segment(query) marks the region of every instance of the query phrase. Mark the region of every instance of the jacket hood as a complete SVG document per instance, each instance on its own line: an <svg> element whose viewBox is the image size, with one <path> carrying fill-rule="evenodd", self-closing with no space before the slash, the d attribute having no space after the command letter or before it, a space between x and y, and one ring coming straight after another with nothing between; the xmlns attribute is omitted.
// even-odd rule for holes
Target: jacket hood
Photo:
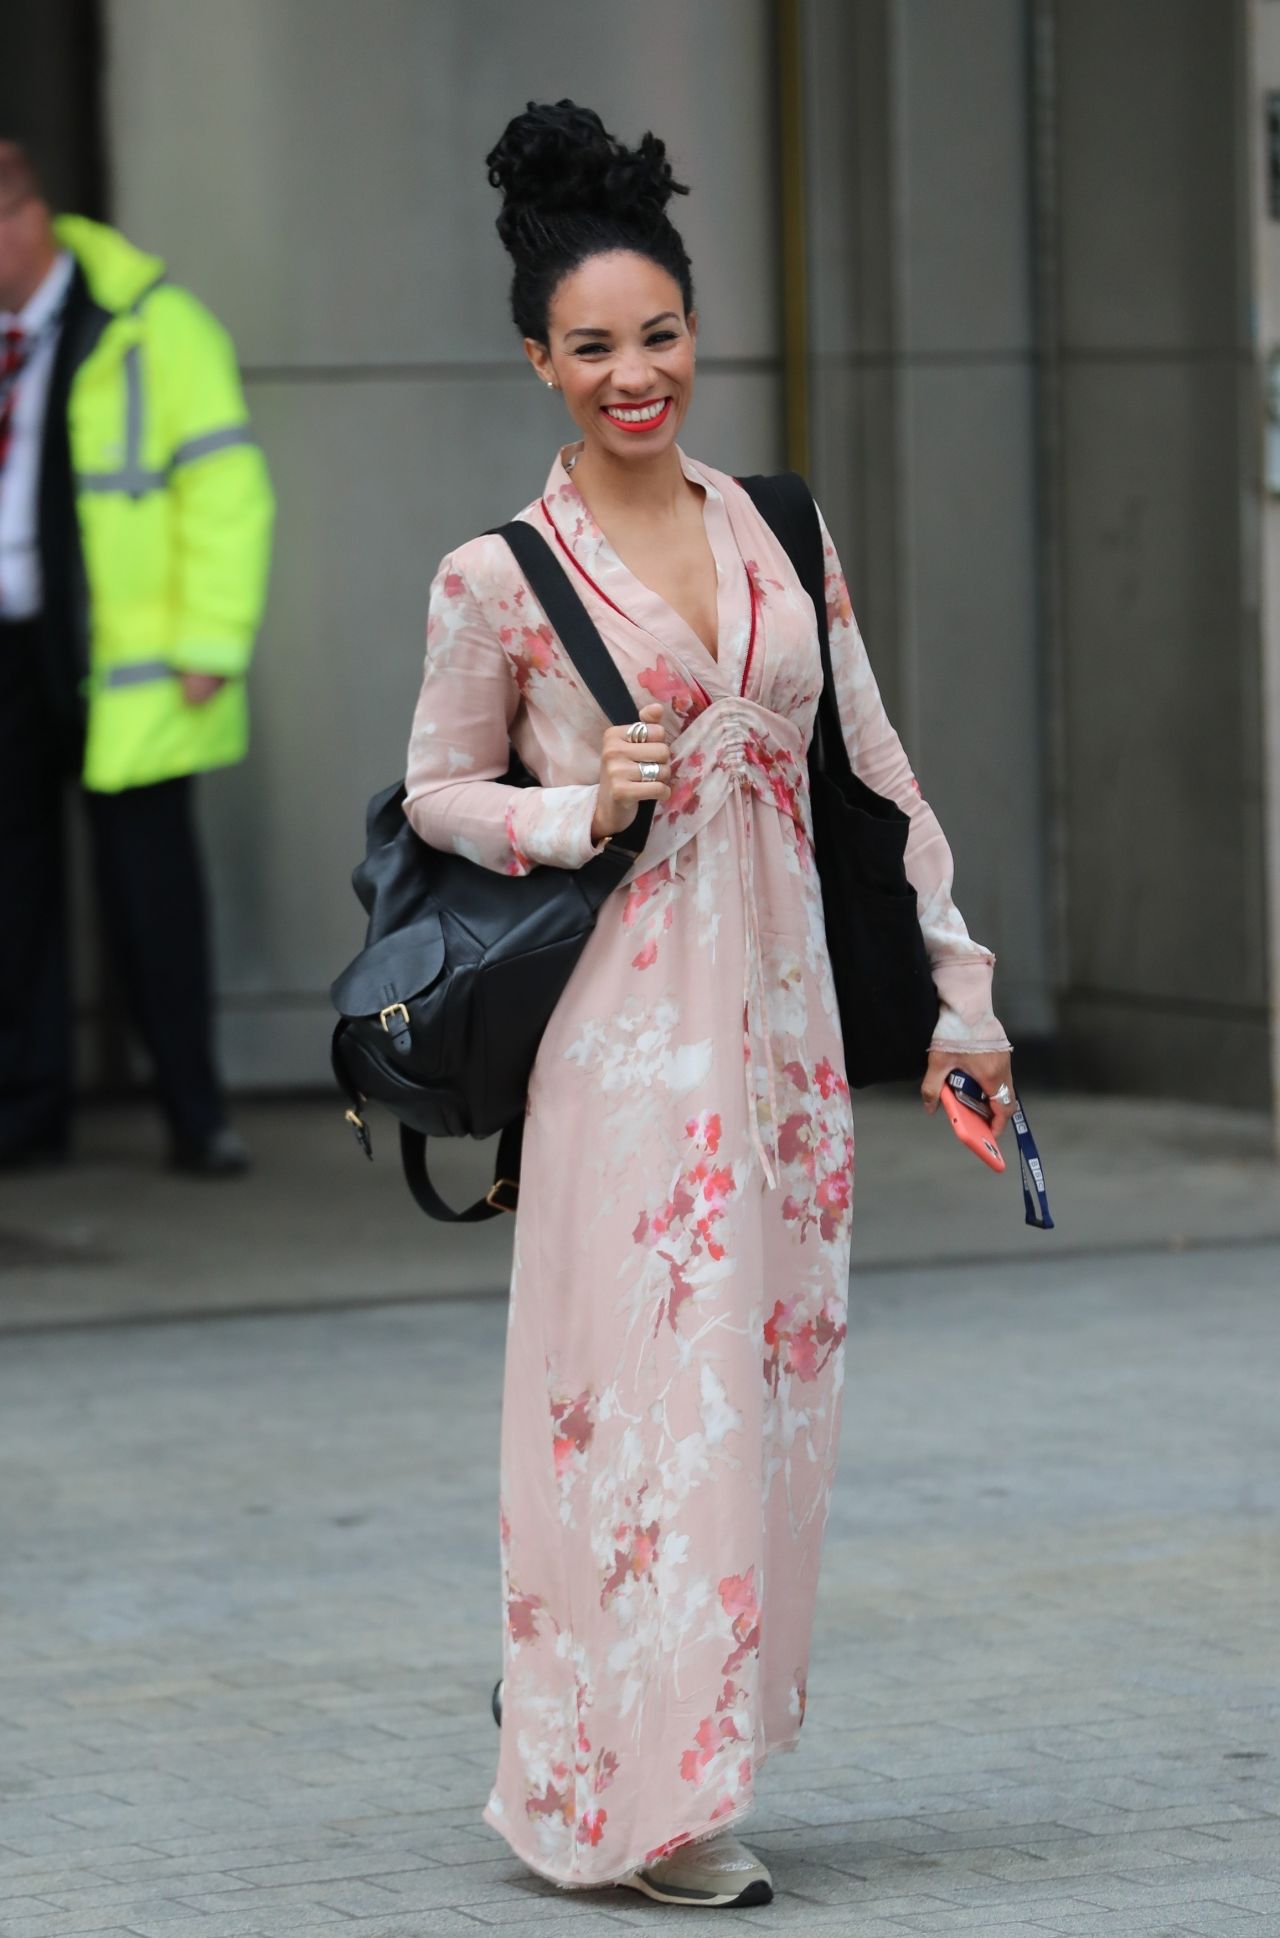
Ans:
<svg viewBox="0 0 1280 1938"><path fill-rule="evenodd" d="M60 244L71 251L82 269L92 299L104 309L117 314L133 307L143 293L164 276L166 266L161 258L141 250L113 228L81 216L68 215L55 218L53 229Z"/></svg>

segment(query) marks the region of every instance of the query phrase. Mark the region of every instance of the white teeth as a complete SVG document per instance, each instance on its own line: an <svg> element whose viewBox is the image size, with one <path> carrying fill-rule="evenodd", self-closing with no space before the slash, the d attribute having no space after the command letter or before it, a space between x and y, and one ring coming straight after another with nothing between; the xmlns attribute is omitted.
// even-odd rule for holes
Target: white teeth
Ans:
<svg viewBox="0 0 1280 1938"><path fill-rule="evenodd" d="M669 400L663 399L656 403L632 409L621 407L605 407L608 414L624 422L641 422L651 420L661 415Z"/></svg>

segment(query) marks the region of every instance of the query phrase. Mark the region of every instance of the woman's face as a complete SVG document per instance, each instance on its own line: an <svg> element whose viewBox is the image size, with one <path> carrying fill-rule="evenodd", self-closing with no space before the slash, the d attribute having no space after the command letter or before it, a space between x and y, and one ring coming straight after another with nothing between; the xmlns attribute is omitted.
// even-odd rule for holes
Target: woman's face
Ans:
<svg viewBox="0 0 1280 1938"><path fill-rule="evenodd" d="M560 282L550 303L547 346L526 338L526 351L541 379L555 382L588 447L598 447L622 462L648 461L673 447L693 395L696 316L685 314L679 286L667 272L646 257L625 250L592 257Z"/></svg>

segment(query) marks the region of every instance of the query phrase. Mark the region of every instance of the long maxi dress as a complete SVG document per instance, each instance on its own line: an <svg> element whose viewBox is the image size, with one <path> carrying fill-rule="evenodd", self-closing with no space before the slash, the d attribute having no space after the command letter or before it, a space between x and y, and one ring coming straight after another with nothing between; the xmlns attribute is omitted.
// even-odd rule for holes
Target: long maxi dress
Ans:
<svg viewBox="0 0 1280 1938"><path fill-rule="evenodd" d="M813 609L779 543L734 479L680 455L686 477L700 489L718 583L718 654L619 560L564 467L565 451L523 517L551 542L640 706L660 701L673 747L673 787L631 878L607 903L543 1039L530 1086L509 1315L502 1426L500 1540L505 1611L503 1720L497 1778L484 1816L532 1869L564 1886L600 1886L745 1814L765 1756L794 1746L805 1713L806 1670L821 1543L838 1451L854 1167L853 1125L810 836L805 757L822 676ZM410 747L406 813L424 840L508 874L587 861L604 723L500 538L484 535L445 557L431 590L425 671ZM943 1005L935 1042L960 1053L1009 1047L991 1007L992 954L970 938L951 897L952 858L883 708L828 536L827 607L842 723L855 771L911 815L907 859ZM510 742L542 786L505 787Z"/></svg>

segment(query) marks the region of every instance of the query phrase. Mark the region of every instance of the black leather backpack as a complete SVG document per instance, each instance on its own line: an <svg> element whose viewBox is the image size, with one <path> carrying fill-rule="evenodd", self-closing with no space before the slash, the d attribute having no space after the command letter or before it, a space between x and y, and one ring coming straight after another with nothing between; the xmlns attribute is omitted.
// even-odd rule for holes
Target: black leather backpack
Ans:
<svg viewBox="0 0 1280 1938"><path fill-rule="evenodd" d="M539 1041L604 902L628 873L648 837L654 803L642 802L632 825L578 870L543 867L513 878L423 843L403 815L403 783L375 795L368 808L366 856L353 873L353 886L369 918L365 947L331 987L339 1018L330 1047L334 1074L349 1100L347 1115L367 1156L373 1153L363 1110L370 1100L384 1105L400 1120L401 1163L414 1198L431 1217L452 1222L475 1222L515 1208L527 1084ZM635 719L635 702L573 587L542 536L526 523L514 521L500 530L552 626L607 720L620 726ZM452 1209L433 1188L426 1165L427 1137L485 1137L501 1131L493 1187L463 1212ZM508 784L535 784L513 754Z"/></svg>

